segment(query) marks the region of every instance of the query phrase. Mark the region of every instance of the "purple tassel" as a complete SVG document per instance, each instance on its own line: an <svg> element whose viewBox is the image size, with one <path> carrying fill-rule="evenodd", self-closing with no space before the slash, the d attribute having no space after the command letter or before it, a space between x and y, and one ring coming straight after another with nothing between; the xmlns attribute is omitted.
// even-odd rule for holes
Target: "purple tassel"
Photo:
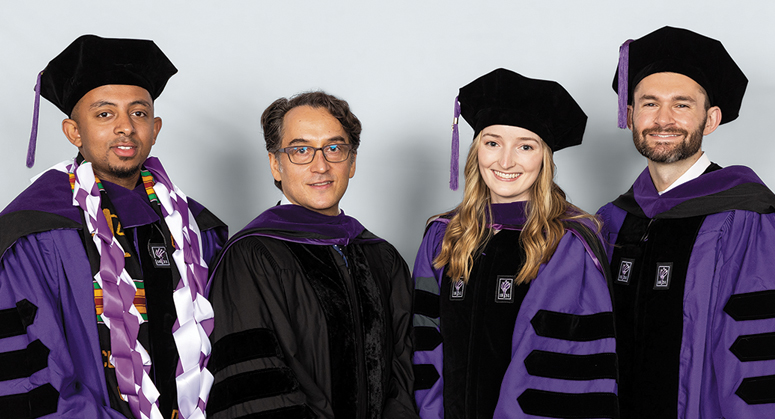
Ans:
<svg viewBox="0 0 775 419"><path fill-rule="evenodd" d="M627 127L627 116L628 94L629 59L629 45L634 40L630 39L622 44L619 52L618 75L617 74L618 82L618 127L623 129Z"/></svg>
<svg viewBox="0 0 775 419"><path fill-rule="evenodd" d="M455 98L454 112L454 116L452 128L452 142L451 151L450 174L450 189L454 191L458 190L459 164L459 135L458 122L461 111L458 97Z"/></svg>
<svg viewBox="0 0 775 419"><path fill-rule="evenodd" d="M43 71L38 73L35 89L35 95L33 117L31 133L29 142L26 162L26 166L29 168L33 167L35 160L36 144L37 140L38 124L39 114L40 98L41 78Z"/></svg>

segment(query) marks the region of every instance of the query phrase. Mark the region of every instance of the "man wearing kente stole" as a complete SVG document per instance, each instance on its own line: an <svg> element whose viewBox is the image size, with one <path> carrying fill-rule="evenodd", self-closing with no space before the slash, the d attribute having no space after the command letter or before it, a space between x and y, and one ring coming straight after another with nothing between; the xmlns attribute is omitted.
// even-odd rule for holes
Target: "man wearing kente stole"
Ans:
<svg viewBox="0 0 775 419"><path fill-rule="evenodd" d="M48 99L68 116L61 125L66 138L78 148L78 156L44 172L0 214L0 360L0 410L2 417L165 418L202 418L213 376L203 367L211 352L208 337L213 325L213 312L206 298L208 265L227 238L226 226L202 205L188 198L172 183L158 159L148 156L163 123L154 113L154 101L177 70L159 48L150 40L112 39L86 35L75 40L37 76L35 113L27 165L33 166L39 97Z"/></svg>

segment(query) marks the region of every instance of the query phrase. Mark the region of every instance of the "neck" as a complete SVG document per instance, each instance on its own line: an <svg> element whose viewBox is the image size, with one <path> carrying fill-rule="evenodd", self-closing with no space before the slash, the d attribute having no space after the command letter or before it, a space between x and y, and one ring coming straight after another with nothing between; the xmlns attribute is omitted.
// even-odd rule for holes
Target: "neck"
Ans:
<svg viewBox="0 0 775 419"><path fill-rule="evenodd" d="M670 163L661 163L648 160L648 167L650 176L658 192L662 192L669 187L682 175L697 162L702 155L702 150L699 151L688 158Z"/></svg>
<svg viewBox="0 0 775 419"><path fill-rule="evenodd" d="M119 177L107 175L95 172L95 175L101 180L106 181L131 190L134 189L138 182L140 177L139 170L137 173L128 177Z"/></svg>

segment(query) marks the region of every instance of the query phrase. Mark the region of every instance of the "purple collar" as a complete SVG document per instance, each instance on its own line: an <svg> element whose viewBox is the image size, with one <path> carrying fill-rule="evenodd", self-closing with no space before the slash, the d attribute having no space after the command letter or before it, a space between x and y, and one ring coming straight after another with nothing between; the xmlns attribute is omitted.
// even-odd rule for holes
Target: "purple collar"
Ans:
<svg viewBox="0 0 775 419"><path fill-rule="evenodd" d="M493 222L488 224L491 227L499 230L504 229L521 229L526 222L526 209L527 201L517 201L517 202L497 204L491 204Z"/></svg>
<svg viewBox="0 0 775 419"><path fill-rule="evenodd" d="M336 216L327 216L300 206L292 205L279 205L268 209L247 225L237 236L258 235L296 243L322 245L347 245L352 243L375 242L385 241L370 233L355 219L342 213Z"/></svg>
<svg viewBox="0 0 775 419"><path fill-rule="evenodd" d="M632 186L635 200L648 218L652 218L658 214L665 212L686 201L697 198L721 192L740 185L748 183L763 184L761 180L750 168L742 166L732 166L706 173L663 194L659 195L651 179L648 167L643 171Z"/></svg>

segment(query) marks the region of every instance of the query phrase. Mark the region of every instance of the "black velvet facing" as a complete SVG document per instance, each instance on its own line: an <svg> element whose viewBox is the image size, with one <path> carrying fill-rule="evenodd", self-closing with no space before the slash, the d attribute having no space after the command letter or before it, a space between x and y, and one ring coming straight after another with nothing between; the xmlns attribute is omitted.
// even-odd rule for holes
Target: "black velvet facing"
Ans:
<svg viewBox="0 0 775 419"><path fill-rule="evenodd" d="M158 401L160 410L165 418L177 409L176 367L179 361L178 351L172 333L174 325L177 321L177 313L173 298L174 291L180 276L175 264L171 261L170 266L156 266L154 262L155 256L151 248L152 245L164 246L170 259L174 251L171 241L172 236L166 224L161 221L125 230L125 234L135 236L139 247L138 258L141 265L145 294L148 322L144 324L148 332L148 349L152 362L151 369L149 374L160 393ZM160 205L150 205L157 213L160 219L163 219Z"/></svg>
<svg viewBox="0 0 775 419"><path fill-rule="evenodd" d="M545 310L539 310L531 321L537 335L545 337L570 341L581 341L583 342L614 337L613 316L611 312L598 313L590 315L578 315L556 312Z"/></svg>
<svg viewBox="0 0 775 419"><path fill-rule="evenodd" d="M442 341L441 334L433 327L416 326L413 330L413 334L415 347L414 351L430 351L436 348Z"/></svg>
<svg viewBox="0 0 775 419"><path fill-rule="evenodd" d="M738 337L730 348L730 351L742 362L769 360L775 359L775 333L763 333L765 334L746 335L742 335Z"/></svg>
<svg viewBox="0 0 775 419"><path fill-rule="evenodd" d="M684 289L689 260L696 237L705 217L701 216L679 219L648 219L628 214L619 232L611 263L611 272L614 279L614 299L618 361L619 365L619 400L622 416L629 418L648 418L675 417L678 407L679 360L683 329L683 309ZM669 289L655 289L657 265L672 264ZM633 260L628 283L618 281L618 271L622 259Z"/></svg>
<svg viewBox="0 0 775 419"><path fill-rule="evenodd" d="M435 294L422 290L414 289L414 313L422 315L432 318L439 318L439 296Z"/></svg>
<svg viewBox="0 0 775 419"><path fill-rule="evenodd" d="M331 370L332 408L336 417L355 417L363 415L380 415L390 372L389 360L392 356L392 340L390 324L386 312L386 295L390 294L381 284L388 284L379 254L370 245L353 245L339 247L347 262L335 255L333 246L307 245L285 242L303 269L310 284L318 295L320 305L326 317Z"/></svg>
<svg viewBox="0 0 775 419"><path fill-rule="evenodd" d="M749 405L771 403L775 403L775 375L768 376L764 376L745 378L735 393Z"/></svg>
<svg viewBox="0 0 775 419"><path fill-rule="evenodd" d="M310 285L314 289L326 320L329 348L320 348L330 354L332 405L335 416L356 417L356 404L359 378L357 372L359 361L356 345L356 324L352 307L348 298L349 291L340 274L337 262L333 257L331 246L312 246L285 242L302 267Z"/></svg>
<svg viewBox="0 0 775 419"><path fill-rule="evenodd" d="M245 330L225 336L217 341L213 347L213 355L210 359L208 369L214 374L226 367L232 365L249 360L275 356L282 358L274 331L264 328L254 328L256 329Z"/></svg>
<svg viewBox="0 0 775 419"><path fill-rule="evenodd" d="M757 320L775 318L775 290L763 291L731 295L723 310L736 321Z"/></svg>
<svg viewBox="0 0 775 419"><path fill-rule="evenodd" d="M234 419L305 419L313 417L312 412L305 406L297 406L285 407L247 415L236 418Z"/></svg>
<svg viewBox="0 0 775 419"><path fill-rule="evenodd" d="M573 394L552 392L532 389L528 389L516 399L525 414L555 418L618 418L616 395L612 393L591 393Z"/></svg>
<svg viewBox="0 0 775 419"><path fill-rule="evenodd" d="M431 364L414 364L413 369L415 377L414 387L414 391L430 389L438 380L440 376L435 367Z"/></svg>
<svg viewBox="0 0 775 419"><path fill-rule="evenodd" d="M275 368L258 371L253 371L232 376L214 386L211 391L210 401L207 407L207 414L212 415L235 405L252 400L293 392L298 388L298 383L292 371L288 368Z"/></svg>
<svg viewBox="0 0 775 419"><path fill-rule="evenodd" d="M511 349L515 321L530 284L513 285L511 302L496 302L499 279L505 275L516 276L524 262L524 253L519 244L519 231L501 230L476 257L464 298L453 300L449 298L452 285L449 277L445 275L440 288L440 329L443 341L444 412L446 417L457 418L492 418L498 399L504 375L511 361Z"/></svg>
<svg viewBox="0 0 775 419"><path fill-rule="evenodd" d="M538 350L533 350L524 361L529 375L559 379L572 380L617 379L616 358L616 353L605 353L586 355L578 355L558 353Z"/></svg>
<svg viewBox="0 0 775 419"><path fill-rule="evenodd" d="M21 378L29 377L34 373L48 367L48 361L49 349L38 339L29 344L25 349L0 353L0 363L3 367L0 370L0 381L4 381Z"/></svg>
<svg viewBox="0 0 775 419"><path fill-rule="evenodd" d="M34 389L27 393L10 395L0 397L0 411L3 417L18 419L29 419L36 418L57 412L59 393L52 385L47 383Z"/></svg>
<svg viewBox="0 0 775 419"><path fill-rule="evenodd" d="M26 333L27 327L33 323L37 311L37 307L26 299L24 299L16 303L16 308L12 308L0 310L0 339L21 335Z"/></svg>
<svg viewBox="0 0 775 419"><path fill-rule="evenodd" d="M6 214L0 217L0 255L18 239L27 235L57 229L63 229L67 228L78 229L83 228L80 224L64 216L49 213L43 211L27 210L23 210Z"/></svg>

